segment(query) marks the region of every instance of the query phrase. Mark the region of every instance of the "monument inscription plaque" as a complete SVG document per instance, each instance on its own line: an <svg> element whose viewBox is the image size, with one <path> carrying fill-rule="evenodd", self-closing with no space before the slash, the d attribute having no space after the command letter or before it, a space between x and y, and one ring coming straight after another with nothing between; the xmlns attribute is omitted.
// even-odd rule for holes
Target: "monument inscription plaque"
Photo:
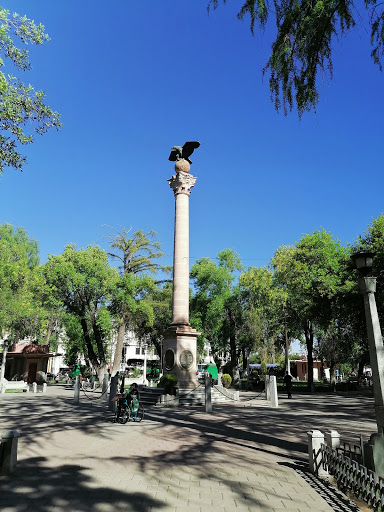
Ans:
<svg viewBox="0 0 384 512"><path fill-rule="evenodd" d="M183 369L188 370L192 367L194 358L192 352L189 350L185 350L181 352L179 362L180 360L180 365Z"/></svg>

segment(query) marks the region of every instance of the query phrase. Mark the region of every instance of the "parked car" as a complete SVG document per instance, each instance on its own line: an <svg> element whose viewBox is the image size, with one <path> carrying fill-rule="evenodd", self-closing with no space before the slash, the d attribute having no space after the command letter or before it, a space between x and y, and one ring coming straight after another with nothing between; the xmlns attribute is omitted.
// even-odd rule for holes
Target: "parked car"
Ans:
<svg viewBox="0 0 384 512"><path fill-rule="evenodd" d="M198 364L196 375L197 375L197 380L202 381L204 380L204 374L206 373L210 373L212 377L212 382L217 385L218 377L218 370L215 364L209 364L203 363L205 364Z"/></svg>
<svg viewBox="0 0 384 512"><path fill-rule="evenodd" d="M202 364L198 364L197 366L196 377L197 375L197 380L204 380L204 375L205 371L208 366L208 364L204 363Z"/></svg>

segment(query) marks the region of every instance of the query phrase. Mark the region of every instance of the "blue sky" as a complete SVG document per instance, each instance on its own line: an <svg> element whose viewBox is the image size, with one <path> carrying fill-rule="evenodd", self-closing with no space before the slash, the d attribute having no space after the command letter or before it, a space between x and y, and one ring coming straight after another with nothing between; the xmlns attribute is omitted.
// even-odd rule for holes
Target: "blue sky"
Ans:
<svg viewBox="0 0 384 512"><path fill-rule="evenodd" d="M344 243L354 241L383 210L383 160L384 76L370 58L369 25L360 25L351 36L335 44L333 81L324 79L317 113L305 114L300 122L296 114L276 113L269 94L268 77L262 80L261 69L267 60L272 33L251 37L248 20L241 22L235 18L241 2L234 0L207 15L206 0L159 0L139 1L62 0L2 1L3 6L44 24L52 40L41 47L30 47L33 70L25 74L24 80L45 91L48 105L62 114L63 129L37 138L34 144L24 149L29 161L23 173L9 169L0 177L0 221L23 227L39 242L43 263L49 254L60 254L70 241L82 247L101 240L101 235L109 232L103 225L156 231L167 256L163 263L172 263L174 198L167 181L175 171L168 159L171 146L183 144L187 140L199 140L202 146L194 153L191 171L198 179L190 197L190 263L203 256L214 257L224 248L233 248L241 255L245 266L265 266L280 245L296 243L302 235L323 227ZM8 63L5 72L16 72Z"/></svg>

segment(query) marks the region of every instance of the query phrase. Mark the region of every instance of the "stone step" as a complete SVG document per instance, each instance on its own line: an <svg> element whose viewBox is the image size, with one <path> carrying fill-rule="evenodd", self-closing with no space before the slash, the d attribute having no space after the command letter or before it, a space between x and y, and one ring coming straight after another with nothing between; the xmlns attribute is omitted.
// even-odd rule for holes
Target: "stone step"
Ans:
<svg viewBox="0 0 384 512"><path fill-rule="evenodd" d="M205 404L205 386L199 386L193 390L189 389L179 389L179 404L182 406L196 406ZM164 388L143 388L140 392L140 399L144 406L153 406L160 405L161 401L161 396L164 392ZM217 387L213 387L211 391L211 399L212 403L224 403L233 401L234 397L234 393L227 390L224 391Z"/></svg>
<svg viewBox="0 0 384 512"><path fill-rule="evenodd" d="M164 391L164 389L159 387L155 388L143 388L140 392L140 400L143 404L145 406L155 406L159 401L160 403L160 398Z"/></svg>
<svg viewBox="0 0 384 512"><path fill-rule="evenodd" d="M205 390L204 386L199 386L192 391L189 389L179 389L179 399L180 405L205 405ZM233 393L226 391L225 394L219 388L213 387L211 391L211 399L212 403L223 403L233 401L233 397L226 395L232 395Z"/></svg>

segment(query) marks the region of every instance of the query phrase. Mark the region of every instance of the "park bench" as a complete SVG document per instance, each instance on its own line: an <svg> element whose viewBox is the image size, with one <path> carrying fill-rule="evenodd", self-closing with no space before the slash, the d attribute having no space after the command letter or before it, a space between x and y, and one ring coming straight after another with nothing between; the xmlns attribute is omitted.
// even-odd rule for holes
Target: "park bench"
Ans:
<svg viewBox="0 0 384 512"><path fill-rule="evenodd" d="M29 392L29 385L24 381L8 381L7 379L3 379L3 385L1 391L1 393L5 393L6 390L20 390L24 391Z"/></svg>

